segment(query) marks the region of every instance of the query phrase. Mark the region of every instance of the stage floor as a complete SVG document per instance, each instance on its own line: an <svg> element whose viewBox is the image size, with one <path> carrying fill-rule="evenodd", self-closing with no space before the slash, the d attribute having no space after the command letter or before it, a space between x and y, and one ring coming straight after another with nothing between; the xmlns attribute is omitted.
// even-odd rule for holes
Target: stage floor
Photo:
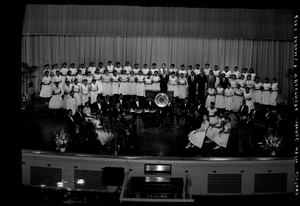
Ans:
<svg viewBox="0 0 300 206"><path fill-rule="evenodd" d="M118 153L121 155L133 156L180 157L267 157L271 156L270 151L263 150L257 143L260 139L259 135L256 135L252 142L254 148L251 148L249 142L244 142L243 147L243 152L238 152L238 139L233 136L229 138L230 146L224 149L218 150L212 149L215 145L211 143L205 145L200 149L195 147L188 149L184 149L188 142L187 136L189 132L188 130L182 127L180 129L172 131L170 128L165 128L159 129L156 127L151 127L144 129L142 125L137 125L137 133L136 148L128 148ZM22 149L42 150L51 151L55 151L54 132L59 132L65 123L66 112L62 109L59 115L55 116L52 110L48 109L47 105L39 103L35 103L33 111L21 111L21 145ZM67 152L97 154L104 154L113 155L114 153L113 149L108 149L101 145L99 141L94 144L88 141L84 137L80 139L80 144L75 147L68 148ZM294 155L294 133L292 126L293 122L289 123L291 128L287 130L287 138L284 139L284 147L278 155L280 157L290 157Z"/></svg>

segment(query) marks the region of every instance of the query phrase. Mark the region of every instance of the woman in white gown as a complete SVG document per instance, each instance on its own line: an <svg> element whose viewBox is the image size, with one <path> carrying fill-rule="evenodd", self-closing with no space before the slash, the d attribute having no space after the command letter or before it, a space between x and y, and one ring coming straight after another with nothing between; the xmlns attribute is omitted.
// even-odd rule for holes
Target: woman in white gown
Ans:
<svg viewBox="0 0 300 206"><path fill-rule="evenodd" d="M277 104L278 89L278 85L277 80L276 78L273 78L273 81L271 85L271 89L270 100L270 105L272 106L276 106Z"/></svg>
<svg viewBox="0 0 300 206"><path fill-rule="evenodd" d="M206 109L207 108L209 107L211 102L214 102L215 104L216 95L216 91L213 84L211 84L207 91L207 96L205 104Z"/></svg>
<svg viewBox="0 0 300 206"><path fill-rule="evenodd" d="M189 142L185 149L187 149L191 147L197 146L198 148L202 148L203 142L206 135L206 132L209 125L209 120L207 115L205 113L203 116L203 121L200 128L197 129L190 132L188 136L189 138Z"/></svg>
<svg viewBox="0 0 300 206"><path fill-rule="evenodd" d="M140 71L139 69L138 74L136 77L136 82L137 80L136 87L136 95L141 97L145 97L145 87L144 78L145 80L144 74L143 76L141 69Z"/></svg>
<svg viewBox="0 0 300 206"><path fill-rule="evenodd" d="M178 81L176 75L175 77L175 72L172 72L170 78L169 76L168 89L169 91L173 91L173 97L175 97L175 98L179 96L178 85Z"/></svg>
<svg viewBox="0 0 300 206"><path fill-rule="evenodd" d="M220 149L218 148L222 147L226 148L227 146L230 133L231 129L231 118L229 117L225 117L225 125L217 132L212 135L210 139L216 143L218 145L212 149Z"/></svg>
<svg viewBox="0 0 300 206"><path fill-rule="evenodd" d="M62 89L60 85L59 87L59 82L55 82L55 83L52 88L52 96L49 102L49 108L52 109L61 109L63 105L62 94Z"/></svg>
<svg viewBox="0 0 300 206"><path fill-rule="evenodd" d="M74 96L76 100L77 107L81 105L82 105L82 100L81 93L80 89L81 91L81 87L78 83L78 81L75 77L74 82L74 83L72 87L72 91L74 92ZM77 111L77 108L76 109Z"/></svg>
<svg viewBox="0 0 300 206"><path fill-rule="evenodd" d="M64 95L63 98L63 109L66 109L67 107L67 100L70 96L70 92L72 88L70 84L70 81L66 80L65 84L63 86Z"/></svg>
<svg viewBox="0 0 300 206"><path fill-rule="evenodd" d="M49 71L45 71L45 75L42 79L42 86L39 96L45 99L46 106L47 104L48 106L48 101L49 99L52 95L51 86L51 82L52 78L49 75Z"/></svg>
<svg viewBox="0 0 300 206"><path fill-rule="evenodd" d="M248 112L249 114L251 110L254 109L254 105L252 101L252 96L250 92L250 88L248 87L246 87L246 92L244 94L244 99L246 100L246 104L248 107Z"/></svg>
<svg viewBox="0 0 300 206"><path fill-rule="evenodd" d="M212 137L215 133L219 133L219 132L223 127L225 124L225 116L224 118L223 113L222 113L215 115L217 116L217 120L215 124L211 124L210 122L210 125L207 130L206 135L210 140L208 140L208 142L212 142L210 141Z"/></svg>
<svg viewBox="0 0 300 206"><path fill-rule="evenodd" d="M96 79L93 79L91 84L90 87L90 102L92 105L95 101L96 102L98 94L98 86L96 82Z"/></svg>

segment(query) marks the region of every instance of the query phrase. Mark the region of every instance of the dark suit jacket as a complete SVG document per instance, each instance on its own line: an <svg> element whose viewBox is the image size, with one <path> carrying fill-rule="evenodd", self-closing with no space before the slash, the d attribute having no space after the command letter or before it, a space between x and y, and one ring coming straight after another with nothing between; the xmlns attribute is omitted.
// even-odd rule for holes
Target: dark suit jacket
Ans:
<svg viewBox="0 0 300 206"><path fill-rule="evenodd" d="M203 91L204 93L205 85L206 81L207 83L207 78L204 73L202 77L200 73L197 77L198 89L198 91Z"/></svg>
<svg viewBox="0 0 300 206"><path fill-rule="evenodd" d="M74 134L75 136L75 130L76 126L75 119L74 117L71 118L68 114L66 119L67 123L67 130L69 134L73 136Z"/></svg>
<svg viewBox="0 0 300 206"><path fill-rule="evenodd" d="M212 75L212 76L211 80L209 74L207 77L207 88L209 88L212 83L215 88L216 76Z"/></svg>
<svg viewBox="0 0 300 206"><path fill-rule="evenodd" d="M124 110L120 107L118 110L115 106L113 109L113 117L115 117L116 118L119 113L120 115L123 111Z"/></svg>
<svg viewBox="0 0 300 206"><path fill-rule="evenodd" d="M160 77L160 87L161 91L167 91L168 90L168 86L169 76L167 73L164 79L163 76L163 74L161 74Z"/></svg>
<svg viewBox="0 0 300 206"><path fill-rule="evenodd" d="M198 77L194 76L194 81L190 80L192 79L190 75L187 80L188 82L189 96L190 94L195 95L196 93L197 79L197 78Z"/></svg>
<svg viewBox="0 0 300 206"><path fill-rule="evenodd" d="M185 104L184 101L181 105L180 109L183 113L184 110L190 110L191 108L190 103Z"/></svg>
<svg viewBox="0 0 300 206"><path fill-rule="evenodd" d="M112 103L110 102L109 101L109 105L105 99L102 103L103 108L103 112L107 114L108 113L109 113L112 107Z"/></svg>
<svg viewBox="0 0 300 206"><path fill-rule="evenodd" d="M144 101L144 108L150 110L157 109L157 107L154 101L151 101L151 106L149 102L150 101L146 101L145 103Z"/></svg>
<svg viewBox="0 0 300 206"><path fill-rule="evenodd" d="M170 102L170 106L168 103L165 107L165 112L170 114L174 114L175 104L175 102Z"/></svg>
<svg viewBox="0 0 300 206"><path fill-rule="evenodd" d="M81 128L83 128L83 124L85 120L85 118L83 113L80 113L77 111L74 116L75 123L79 125L80 125Z"/></svg>
<svg viewBox="0 0 300 206"><path fill-rule="evenodd" d="M135 110L136 109L144 109L143 103L141 101L137 101L139 102L139 106L137 106L136 101L134 101L131 103L131 107L129 107Z"/></svg>
<svg viewBox="0 0 300 206"><path fill-rule="evenodd" d="M221 85L225 90L229 84L230 84L228 78L225 77L224 81L221 77L220 80Z"/></svg>
<svg viewBox="0 0 300 206"><path fill-rule="evenodd" d="M127 102L123 99L122 98L122 103L121 103L119 98L118 100L117 98L116 103L119 102L120 104L121 109L126 110L127 108Z"/></svg>
<svg viewBox="0 0 300 206"><path fill-rule="evenodd" d="M200 113L199 114L203 116L205 114L207 110L205 107L206 106L202 104L198 105L200 104L195 104L194 106L194 110L196 110Z"/></svg>
<svg viewBox="0 0 300 206"><path fill-rule="evenodd" d="M241 116L247 116L248 114L248 107L245 103L244 108L243 105L240 106L239 113Z"/></svg>
<svg viewBox="0 0 300 206"><path fill-rule="evenodd" d="M91 107L91 111L94 113L99 112L104 110L102 109L105 109L103 105L103 102L100 102L101 108L99 108L98 103L97 101L93 103Z"/></svg>
<svg viewBox="0 0 300 206"><path fill-rule="evenodd" d="M253 108L250 112L250 116L251 115L253 120L256 121L260 119L261 119L261 115L260 112L254 109Z"/></svg>

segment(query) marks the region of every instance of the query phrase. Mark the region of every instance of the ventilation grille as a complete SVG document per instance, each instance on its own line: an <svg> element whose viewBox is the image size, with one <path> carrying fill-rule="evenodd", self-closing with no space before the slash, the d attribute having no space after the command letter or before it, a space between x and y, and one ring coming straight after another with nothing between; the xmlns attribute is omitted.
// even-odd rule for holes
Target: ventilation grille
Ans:
<svg viewBox="0 0 300 206"><path fill-rule="evenodd" d="M106 188L106 186L103 186L102 183L103 171L84 170L74 170L74 188L77 189L85 189L100 190Z"/></svg>
<svg viewBox="0 0 300 206"><path fill-rule="evenodd" d="M57 183L62 181L62 169L56 168L51 168L41 167L31 166L30 169L30 184L33 185L41 186L42 185L49 187L56 187Z"/></svg>
<svg viewBox="0 0 300 206"><path fill-rule="evenodd" d="M279 173L273 174L275 173L271 174L255 174L254 189L254 193L277 192L286 192L287 190L287 173Z"/></svg>
<svg viewBox="0 0 300 206"><path fill-rule="evenodd" d="M241 183L242 175L240 174L208 174L208 193L241 193Z"/></svg>

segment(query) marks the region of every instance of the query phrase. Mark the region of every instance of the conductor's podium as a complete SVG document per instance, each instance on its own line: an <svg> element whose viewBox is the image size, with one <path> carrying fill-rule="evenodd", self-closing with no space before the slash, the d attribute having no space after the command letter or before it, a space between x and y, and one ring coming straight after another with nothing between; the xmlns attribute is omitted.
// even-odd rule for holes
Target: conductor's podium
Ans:
<svg viewBox="0 0 300 206"><path fill-rule="evenodd" d="M144 173L148 175L142 176L131 176L129 172L124 174L125 175L120 196L120 201L123 202L195 202L192 198L192 185L191 180L188 173L184 175L186 177L172 177L164 171L160 174L156 172L152 174L150 173ZM160 165L157 166L160 167Z"/></svg>

